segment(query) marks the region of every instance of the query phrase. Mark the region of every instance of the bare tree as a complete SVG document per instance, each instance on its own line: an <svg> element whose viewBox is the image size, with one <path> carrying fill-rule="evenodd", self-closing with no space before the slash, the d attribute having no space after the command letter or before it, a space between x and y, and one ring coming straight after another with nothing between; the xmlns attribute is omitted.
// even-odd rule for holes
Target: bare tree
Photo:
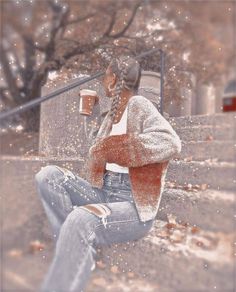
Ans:
<svg viewBox="0 0 236 292"><path fill-rule="evenodd" d="M61 69L69 60L75 56L87 54L93 51L112 40L122 37L131 25L134 19L138 8L141 4L141 0L131 5L130 12L127 23L120 27L118 32L112 33L120 7L118 5L108 6L101 2L100 7L95 7L91 9L83 9L86 3L82 2L79 4L80 10L85 11L83 14L72 17L71 6L70 2L57 3L57 1L49 0L44 2L34 2L30 10L22 3L20 9L14 4L10 2L4 3L4 39L2 47L1 62L6 86L1 87L1 99L7 106L11 106L19 105L36 97L40 96L42 87L46 82L49 71ZM93 20L95 25L104 16L109 20L107 24L100 28L96 38L86 38L82 33L79 40L66 37L66 30L73 26L77 28L79 25L86 28L86 20ZM37 130L39 125L39 108L37 107L27 112L21 114L25 121L26 130ZM43 26L42 19L50 13L50 21L45 35L46 40L37 32L39 25ZM17 17L12 13L8 13L16 8L21 17ZM21 19L25 19L29 22L26 26ZM11 66L10 56L14 61L14 66ZM21 50L21 56L17 54L18 49ZM28 20L26 15L31 14L30 20ZM104 4L107 9L101 9ZM14 34L14 37L9 37L9 34ZM14 44L11 40L15 40ZM86 13L86 10L91 11Z"/></svg>
<svg viewBox="0 0 236 292"><path fill-rule="evenodd" d="M66 0L62 1L56 0L32 1L7 1L2 3L3 37L1 59L2 73L4 81L0 89L0 98L7 108L14 107L41 95L41 87L47 82L48 73L53 70L67 69L77 72L94 72L105 66L110 57L126 53L134 55L154 47L162 48L166 53L165 85L166 101L179 97L179 89L183 86L191 87L191 81L185 72L192 72L199 82L221 84L224 77L232 66L235 55L231 32L233 25L233 13L235 13L235 3L219 2L171 1L156 1L148 0L132 1L98 0L76 1ZM38 130L39 122L39 106L21 115L25 122L26 130ZM142 60L142 68L156 71L160 70L160 61L157 54Z"/></svg>

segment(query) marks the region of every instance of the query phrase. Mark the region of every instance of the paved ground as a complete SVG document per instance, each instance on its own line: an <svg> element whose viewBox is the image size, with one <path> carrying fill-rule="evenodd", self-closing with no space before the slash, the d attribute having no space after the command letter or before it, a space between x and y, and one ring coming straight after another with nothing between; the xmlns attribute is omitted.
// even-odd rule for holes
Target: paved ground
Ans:
<svg viewBox="0 0 236 292"><path fill-rule="evenodd" d="M91 292L114 291L145 291L156 292L199 291L203 292L210 291L233 292L233 240L234 234L228 234L208 232L193 227L175 224L172 217L169 223L157 221L155 226L148 236L140 240L123 244L116 244L106 248L97 249L96 269L92 274L86 291ZM2 261L3 273L2 291L37 291L53 257L54 245L50 237L45 235L43 240L31 239L21 240L28 226L5 237L3 241L4 256ZM49 231L45 225L45 231Z"/></svg>

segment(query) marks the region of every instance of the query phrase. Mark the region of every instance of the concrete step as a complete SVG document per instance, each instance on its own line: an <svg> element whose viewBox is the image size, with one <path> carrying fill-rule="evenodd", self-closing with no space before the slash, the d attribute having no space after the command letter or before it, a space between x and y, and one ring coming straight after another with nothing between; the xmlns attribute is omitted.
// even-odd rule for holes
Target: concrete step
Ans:
<svg viewBox="0 0 236 292"><path fill-rule="evenodd" d="M223 126L218 126L212 127L214 126L203 125L205 126L192 126L179 128L175 128L175 129L181 140L182 141L187 141L185 142L194 141L208 141L221 140L226 141L228 140L235 141L236 137L236 127L233 127L229 125Z"/></svg>
<svg viewBox="0 0 236 292"><path fill-rule="evenodd" d="M176 224L175 222L169 223L157 220L149 235L135 242L114 245L109 248L102 248L100 257L109 268L105 268L103 274L109 275L110 268L116 266L118 271L117 282L119 278L119 275L126 274L130 271L156 288L149 291L193 291L193 286L195 291L231 291L233 286L233 240L234 234L230 234L207 232L202 230L198 232L194 228Z"/></svg>
<svg viewBox="0 0 236 292"><path fill-rule="evenodd" d="M206 184L207 188L219 190L230 190L234 191L236 184L236 163L232 162L222 162L200 161L193 161L189 162L183 161L171 161L171 162L168 168L167 176L167 180L171 182L186 186L189 184L195 185L199 185Z"/></svg>
<svg viewBox="0 0 236 292"><path fill-rule="evenodd" d="M218 161L224 161L231 162L236 161L236 141L226 141L222 140L224 141L204 141L194 142L196 141L188 142L182 142L182 149L181 153L177 156L179 160L192 161L192 160L197 161L211 160Z"/></svg>
<svg viewBox="0 0 236 292"><path fill-rule="evenodd" d="M161 202L157 216L157 219L168 221L169 216L177 219L175 220L180 223L185 223L201 229L215 231L232 232L234 229L236 209L236 198L235 193L231 192L219 191L210 189L202 190L192 188L192 190L184 190L183 187L169 189L170 186L167 181L162 197ZM177 187L176 185L171 187Z"/></svg>
<svg viewBox="0 0 236 292"><path fill-rule="evenodd" d="M171 182L186 186L189 184L198 185L206 184L208 189L225 190L235 190L236 180L235 173L236 175L236 163L232 162L197 161L184 161L175 159L171 161L169 165L166 179ZM33 156L24 157L16 156L0 156L3 165L12 164L11 171L15 167L19 169L17 164L23 165L25 161L27 166L19 166L20 167L29 167L29 171L34 171L35 173L40 170L40 165L42 166L50 164L58 164L79 173L81 176L86 178L86 170L84 167L84 161L79 158L64 158Z"/></svg>
<svg viewBox="0 0 236 292"><path fill-rule="evenodd" d="M221 113L209 115L198 115L190 116L176 117L172 117L168 119L172 126L176 128L188 127L197 126L207 126L205 125L212 126L217 126L215 125L221 126L230 125L235 127L236 125L236 113L234 112L232 113Z"/></svg>
<svg viewBox="0 0 236 292"><path fill-rule="evenodd" d="M96 268L90 278L86 288L87 292L116 291L134 291L165 292L188 291L233 291L234 287L234 259L233 250L234 234L216 233L197 229L190 226L184 226L173 221L166 223L158 219L148 234L144 237L138 240L115 244L105 247L97 247ZM37 291L48 269L53 257L54 247L51 240L41 241L44 247L41 251L30 252L29 243L22 245L20 240L24 235L24 231L18 239L15 235L12 246L4 246L3 251L4 269L3 276L2 291Z"/></svg>
<svg viewBox="0 0 236 292"><path fill-rule="evenodd" d="M8 131L8 132L0 134L0 142L1 140L0 149L0 155L20 155L31 154L38 155L39 137L39 133L37 132L31 132L27 133L21 132Z"/></svg>

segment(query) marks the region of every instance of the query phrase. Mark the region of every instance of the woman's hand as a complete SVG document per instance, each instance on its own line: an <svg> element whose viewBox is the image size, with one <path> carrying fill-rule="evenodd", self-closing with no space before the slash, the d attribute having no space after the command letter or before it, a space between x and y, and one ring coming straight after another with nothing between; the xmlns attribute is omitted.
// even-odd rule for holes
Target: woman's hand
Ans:
<svg viewBox="0 0 236 292"><path fill-rule="evenodd" d="M99 140L94 144L90 147L89 151L90 159L91 159L96 162L101 162L99 161L103 162L105 161L105 157L104 146L103 139L102 139L100 140Z"/></svg>
<svg viewBox="0 0 236 292"><path fill-rule="evenodd" d="M123 166L127 166L131 158L131 154L130 149L132 150L132 143L131 136L127 134L123 134L119 135L114 135L108 136L99 140L95 144L90 147L89 153L94 161L100 162L115 163L116 163Z"/></svg>
<svg viewBox="0 0 236 292"><path fill-rule="evenodd" d="M113 136L108 136L104 138L101 138L98 140L90 147L89 152L90 157L95 161L103 161L110 162L115 154L113 150L114 149L116 153L116 147L115 147L118 142L117 138L119 138L123 136L124 135L111 135Z"/></svg>

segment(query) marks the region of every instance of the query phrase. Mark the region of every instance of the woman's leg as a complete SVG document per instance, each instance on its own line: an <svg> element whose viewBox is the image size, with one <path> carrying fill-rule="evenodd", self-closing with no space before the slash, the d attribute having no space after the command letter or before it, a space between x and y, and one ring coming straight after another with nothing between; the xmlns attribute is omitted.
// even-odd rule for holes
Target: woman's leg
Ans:
<svg viewBox="0 0 236 292"><path fill-rule="evenodd" d="M35 176L36 187L38 192L49 221L52 227L53 233L53 237L57 240L60 230L61 226L70 212L73 210L73 206L80 206L91 203L98 203L104 201L104 195L102 190L92 187L87 181L80 177L76 175L72 172L64 168L60 167L56 165L49 165L42 168Z"/></svg>
<svg viewBox="0 0 236 292"><path fill-rule="evenodd" d="M61 231L57 242L55 254L52 263L42 286L42 292L82 292L85 287L95 263L96 247L111 244L135 240L145 236L153 225L153 221L141 222L138 217L137 211L134 204L128 201L119 202L98 204L91 204L75 208L67 217L61 228ZM100 218L102 214L106 216L107 224Z"/></svg>

